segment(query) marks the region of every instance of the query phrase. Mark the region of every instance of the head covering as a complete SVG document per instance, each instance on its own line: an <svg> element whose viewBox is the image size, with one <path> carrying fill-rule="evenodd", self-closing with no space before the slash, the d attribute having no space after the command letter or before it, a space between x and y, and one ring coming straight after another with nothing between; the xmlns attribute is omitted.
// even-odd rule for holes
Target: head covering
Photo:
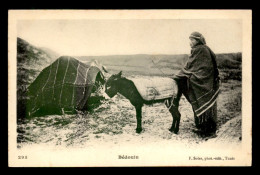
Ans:
<svg viewBox="0 0 260 175"><path fill-rule="evenodd" d="M199 40L202 44L206 44L205 38L204 37L201 33L197 32L192 32L190 36L189 37L189 38L193 38Z"/></svg>

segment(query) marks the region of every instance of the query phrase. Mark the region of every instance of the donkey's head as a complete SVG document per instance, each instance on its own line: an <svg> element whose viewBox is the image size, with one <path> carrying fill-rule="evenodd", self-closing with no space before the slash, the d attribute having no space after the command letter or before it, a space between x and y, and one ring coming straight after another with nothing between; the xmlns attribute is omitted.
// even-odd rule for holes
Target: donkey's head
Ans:
<svg viewBox="0 0 260 175"><path fill-rule="evenodd" d="M122 71L121 71L117 74L115 74L109 77L105 85L105 91L107 95L111 98L115 96L116 95L118 91L118 87L120 86L119 80L123 77L120 76L122 75Z"/></svg>

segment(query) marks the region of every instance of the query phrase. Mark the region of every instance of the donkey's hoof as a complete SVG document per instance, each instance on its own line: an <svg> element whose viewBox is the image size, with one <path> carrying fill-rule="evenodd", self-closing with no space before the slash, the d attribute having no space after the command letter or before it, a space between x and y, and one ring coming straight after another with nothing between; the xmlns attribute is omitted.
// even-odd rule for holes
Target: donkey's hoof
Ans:
<svg viewBox="0 0 260 175"><path fill-rule="evenodd" d="M142 128L137 128L136 131L136 133L141 133L142 132Z"/></svg>
<svg viewBox="0 0 260 175"><path fill-rule="evenodd" d="M178 131L178 129L170 128L169 131L175 134L178 134L179 129Z"/></svg>
<svg viewBox="0 0 260 175"><path fill-rule="evenodd" d="M170 132L174 132L174 129L172 128L169 129Z"/></svg>

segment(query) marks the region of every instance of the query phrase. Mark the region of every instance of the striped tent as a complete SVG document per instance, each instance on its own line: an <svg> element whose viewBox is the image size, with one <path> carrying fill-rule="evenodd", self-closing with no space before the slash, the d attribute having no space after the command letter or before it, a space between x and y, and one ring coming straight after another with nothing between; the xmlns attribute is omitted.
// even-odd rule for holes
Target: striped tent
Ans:
<svg viewBox="0 0 260 175"><path fill-rule="evenodd" d="M27 106L27 112L29 116L36 113L39 115L46 114L69 112L75 111L75 109L80 110L85 109L87 101L91 93L96 87L105 82L103 74L99 67L94 62L87 64L83 63L76 59L72 57L63 56L58 58L57 60L50 65L44 69L42 71L35 80L28 88L28 95L30 100Z"/></svg>

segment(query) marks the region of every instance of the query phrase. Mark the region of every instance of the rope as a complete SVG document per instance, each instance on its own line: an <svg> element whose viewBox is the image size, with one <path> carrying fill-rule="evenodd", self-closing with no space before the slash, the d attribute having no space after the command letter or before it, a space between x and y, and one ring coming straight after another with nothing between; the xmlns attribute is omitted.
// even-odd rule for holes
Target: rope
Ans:
<svg viewBox="0 0 260 175"><path fill-rule="evenodd" d="M166 75L162 70L158 68L151 57L150 58L155 67L164 75Z"/></svg>

